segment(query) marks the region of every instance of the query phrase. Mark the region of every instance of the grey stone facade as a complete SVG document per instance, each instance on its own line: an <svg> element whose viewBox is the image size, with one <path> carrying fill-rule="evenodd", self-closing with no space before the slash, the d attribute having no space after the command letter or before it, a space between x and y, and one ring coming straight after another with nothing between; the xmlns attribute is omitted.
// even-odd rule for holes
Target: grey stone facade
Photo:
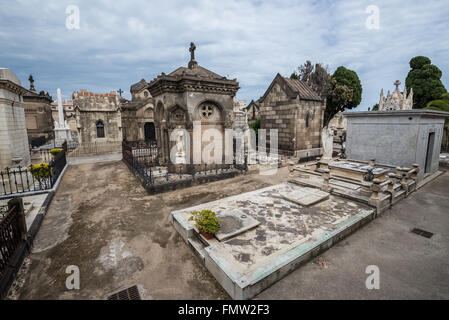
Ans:
<svg viewBox="0 0 449 320"><path fill-rule="evenodd" d="M295 79L284 78L278 73L265 93L258 101L260 105L259 114L262 129L267 129L267 143L269 143L269 129L278 129L278 148L280 154L294 156L302 158L321 154L321 130L323 123L323 118L325 107L325 100L322 99L308 87L305 83Z"/></svg>
<svg viewBox="0 0 449 320"><path fill-rule="evenodd" d="M17 77L11 70L4 68L0 68L0 169L7 167L12 167L17 165L26 166L30 164L30 157L28 139L26 128L25 113L23 99L23 95L27 93L27 89L23 88L20 81Z"/></svg>
<svg viewBox="0 0 449 320"><path fill-rule="evenodd" d="M449 113L431 110L397 110L395 111L348 112L343 113L347 120L346 154L349 159L368 161L372 158L376 159L376 163L380 163L398 166L410 167L416 163L420 166L419 179L421 179L427 174L435 172L438 168L438 164L443 130L444 120Z"/></svg>
<svg viewBox="0 0 449 320"><path fill-rule="evenodd" d="M52 109L51 105L52 101L52 97L47 92L41 91L37 93L34 86L34 80L30 74L30 90L23 96L25 111L27 132L30 145L33 139L43 137L47 139L51 138L53 134L54 122L52 116Z"/></svg>
<svg viewBox="0 0 449 320"><path fill-rule="evenodd" d="M154 107L153 99L147 87L147 83L143 78L141 81L131 86L130 91L132 95L132 101L121 100L122 111L123 139L129 141L142 141L155 142Z"/></svg>
<svg viewBox="0 0 449 320"><path fill-rule="evenodd" d="M120 102L120 97L113 92L104 94L96 94L83 89L79 92L75 91L72 96L74 110L78 135L78 141L81 145L93 143L97 143L122 142L122 126Z"/></svg>
<svg viewBox="0 0 449 320"><path fill-rule="evenodd" d="M191 43L191 59L186 67L181 67L168 74L162 73L148 83L143 79L131 87L134 101L145 98L145 92L149 92L152 100L148 100L146 109L149 115L154 110L153 118L148 117L148 121L154 120L155 132L159 155L159 160L163 163L169 163L171 149L176 145L176 141L170 141L171 133L177 129L185 129L189 133L191 142L199 137L193 137L193 122L201 123L201 135L208 129L216 129L224 135L224 129L232 129L234 117L234 98L239 86L236 79L230 80L198 65L194 57L195 46ZM193 143L190 143L190 163L193 163L193 152L200 153L208 142L202 141L200 150L193 150ZM131 132L127 123L125 131L127 140L135 140L136 134ZM135 118L139 118L137 112L138 106L135 106ZM128 116L128 123L132 123L132 117ZM123 109L132 109L131 105ZM136 136L141 139L141 134Z"/></svg>

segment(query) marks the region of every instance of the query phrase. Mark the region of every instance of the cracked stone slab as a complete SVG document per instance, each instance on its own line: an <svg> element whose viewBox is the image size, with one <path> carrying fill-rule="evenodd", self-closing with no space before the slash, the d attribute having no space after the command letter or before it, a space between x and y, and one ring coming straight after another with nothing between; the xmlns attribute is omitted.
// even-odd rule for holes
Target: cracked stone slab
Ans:
<svg viewBox="0 0 449 320"><path fill-rule="evenodd" d="M329 193L313 188L304 187L300 189L293 189L286 191L281 191L280 193L281 197L288 201L301 205L306 207L317 203L321 201L329 198Z"/></svg>
<svg viewBox="0 0 449 320"><path fill-rule="evenodd" d="M259 225L260 223L259 221L239 210L232 210L223 212L216 216L222 219L220 230L214 236L220 241L224 241L234 236L242 233Z"/></svg>

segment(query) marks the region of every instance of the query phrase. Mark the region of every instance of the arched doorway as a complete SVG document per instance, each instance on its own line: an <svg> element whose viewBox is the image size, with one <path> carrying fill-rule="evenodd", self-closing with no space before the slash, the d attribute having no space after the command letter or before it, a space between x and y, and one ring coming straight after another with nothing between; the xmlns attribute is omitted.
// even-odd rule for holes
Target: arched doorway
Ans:
<svg viewBox="0 0 449 320"><path fill-rule="evenodd" d="M146 122L144 126L144 138L147 144L154 144L156 140L156 137L155 126L153 122Z"/></svg>

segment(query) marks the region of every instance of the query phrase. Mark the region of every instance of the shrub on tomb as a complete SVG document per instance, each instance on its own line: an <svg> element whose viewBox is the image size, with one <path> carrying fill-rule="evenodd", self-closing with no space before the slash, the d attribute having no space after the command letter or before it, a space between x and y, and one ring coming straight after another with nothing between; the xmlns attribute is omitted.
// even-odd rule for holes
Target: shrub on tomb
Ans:
<svg viewBox="0 0 449 320"><path fill-rule="evenodd" d="M195 222L195 226L198 230L201 233L208 239L212 238L213 234L219 231L222 220L216 216L215 212L211 210L204 210L200 211L194 211L190 214L193 215L188 219Z"/></svg>
<svg viewBox="0 0 449 320"><path fill-rule="evenodd" d="M61 152L62 152L63 149L61 148L53 148L55 149L51 149L50 152L53 156L55 156Z"/></svg>
<svg viewBox="0 0 449 320"><path fill-rule="evenodd" d="M49 164L50 163L42 163L34 165L33 165L29 167L29 170L33 177L40 181L43 179L49 178L51 173L51 168Z"/></svg>

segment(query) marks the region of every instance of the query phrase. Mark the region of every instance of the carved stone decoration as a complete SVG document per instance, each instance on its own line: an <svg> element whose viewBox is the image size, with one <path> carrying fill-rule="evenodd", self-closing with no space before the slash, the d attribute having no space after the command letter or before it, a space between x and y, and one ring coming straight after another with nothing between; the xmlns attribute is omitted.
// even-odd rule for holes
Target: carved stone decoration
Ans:
<svg viewBox="0 0 449 320"><path fill-rule="evenodd" d="M175 160L176 164L185 164L186 162L185 142L184 139L184 131L180 129L177 137L177 141L176 145L177 149L176 158Z"/></svg>
<svg viewBox="0 0 449 320"><path fill-rule="evenodd" d="M173 117L175 121L180 121L184 122L185 120L185 113L181 110L177 110L174 114L173 112Z"/></svg>
<svg viewBox="0 0 449 320"><path fill-rule="evenodd" d="M404 86L404 91L401 93L398 86L402 83L397 79L394 84L396 87L392 94L389 90L385 98L383 94L383 89L381 90L378 111L387 110L411 110L413 106L413 87L410 91L407 96L407 90Z"/></svg>
<svg viewBox="0 0 449 320"><path fill-rule="evenodd" d="M323 155L322 160L327 161L332 159L333 147L333 130L325 126L322 130L322 137Z"/></svg>
<svg viewBox="0 0 449 320"><path fill-rule="evenodd" d="M200 114L201 116L204 120L208 120L212 118L213 116L215 107L212 105L206 104L202 106L201 107Z"/></svg>

